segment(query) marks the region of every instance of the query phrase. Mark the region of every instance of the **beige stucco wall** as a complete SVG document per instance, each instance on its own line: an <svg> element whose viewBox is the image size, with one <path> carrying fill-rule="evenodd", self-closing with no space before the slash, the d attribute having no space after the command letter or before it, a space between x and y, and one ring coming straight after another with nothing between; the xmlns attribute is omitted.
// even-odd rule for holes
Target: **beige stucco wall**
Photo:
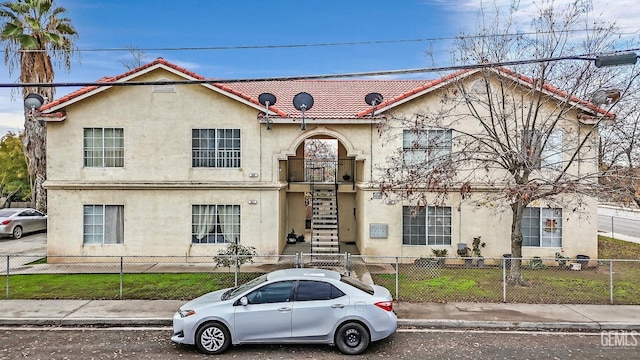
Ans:
<svg viewBox="0 0 640 360"><path fill-rule="evenodd" d="M258 248L261 255L274 255L278 254L278 207L272 205L278 203L278 192L245 189L216 191L188 189L168 190L55 190L49 192L49 214L48 251L49 255L109 255L128 256L132 255L167 256L214 256L223 245L211 244L192 244L191 212L193 204L222 204L241 205L241 244ZM99 204L124 205L124 245L82 245L82 226L83 208L84 204ZM249 204L249 200L257 200L257 205Z"/></svg>
<svg viewBox="0 0 640 360"><path fill-rule="evenodd" d="M299 152L304 139L315 136L339 139L341 157L354 157L358 164L356 189L340 197L341 241L355 241L362 254L381 256L419 256L431 254L429 246L402 246L402 205L402 201L392 205L373 197L377 190L370 183L381 174L376 170L401 144L401 136L393 143L385 143L371 124L318 124L309 118L306 131L301 131L299 124L274 124L270 132L256 120L258 109L199 85L176 86L176 93L153 93L150 87L119 87L109 89L66 107L68 118L61 122L51 122L47 125L49 210L48 252L52 255L214 255L221 245L191 244L191 205L196 204L239 204L241 208L241 243L256 247L260 255L280 254L284 248L286 235L293 226L298 234L304 229L304 209L303 192L287 190L285 160ZM499 257L510 251L509 240L511 217L509 207L500 212L490 206L482 207L459 201L457 194L450 194L445 205L453 207L452 243L449 254L454 257L458 241L470 243L474 236L481 235L487 246L483 251L485 257ZM241 128L242 166L236 169L191 168L191 130L195 128ZM588 200L584 216L563 212L563 248L523 248L523 256L552 256L563 249L567 256L584 254L595 257L597 253L595 201ZM125 245L82 245L82 208L83 204L121 204L125 206ZM123 127L125 136L125 168L83 168L83 129L87 127ZM439 91L395 108L395 114L411 114L427 108L440 108ZM369 224L388 224L387 239L369 239ZM134 79L138 81L181 78L162 70ZM591 155L585 153L584 161L571 170L578 172L594 166ZM573 121L566 130L586 132Z"/></svg>

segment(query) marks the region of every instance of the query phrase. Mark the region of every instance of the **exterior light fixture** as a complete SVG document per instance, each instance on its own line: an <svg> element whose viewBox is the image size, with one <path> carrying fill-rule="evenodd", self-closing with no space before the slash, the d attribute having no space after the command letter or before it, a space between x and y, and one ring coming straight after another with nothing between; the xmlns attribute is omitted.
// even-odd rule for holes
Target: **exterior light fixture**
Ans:
<svg viewBox="0 0 640 360"><path fill-rule="evenodd" d="M257 200L248 200L248 204L255 205L257 204Z"/></svg>
<svg viewBox="0 0 640 360"><path fill-rule="evenodd" d="M27 116L31 117L32 119L43 104L44 104L45 100L43 97L37 94L33 93L30 94L25 97L24 102L24 106L27 110Z"/></svg>
<svg viewBox="0 0 640 360"><path fill-rule="evenodd" d="M615 55L597 56L595 59L595 66L599 68L604 67L624 65L632 65L636 64L638 56L635 52L630 52L628 53L619 54Z"/></svg>

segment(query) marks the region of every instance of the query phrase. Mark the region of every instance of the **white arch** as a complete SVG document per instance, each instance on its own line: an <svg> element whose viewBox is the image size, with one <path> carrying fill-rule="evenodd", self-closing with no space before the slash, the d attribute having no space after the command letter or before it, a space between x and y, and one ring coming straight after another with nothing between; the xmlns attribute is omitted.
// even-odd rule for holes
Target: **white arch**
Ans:
<svg viewBox="0 0 640 360"><path fill-rule="evenodd" d="M362 150L356 150L350 140L340 132L327 128L324 126L318 126L317 128L301 133L291 144L289 148L279 155L280 160L284 160L288 157L296 155L296 151L301 144L307 139L319 135L325 135L337 139L344 147L346 151L346 156L350 157L354 157L358 160L363 160L364 158Z"/></svg>

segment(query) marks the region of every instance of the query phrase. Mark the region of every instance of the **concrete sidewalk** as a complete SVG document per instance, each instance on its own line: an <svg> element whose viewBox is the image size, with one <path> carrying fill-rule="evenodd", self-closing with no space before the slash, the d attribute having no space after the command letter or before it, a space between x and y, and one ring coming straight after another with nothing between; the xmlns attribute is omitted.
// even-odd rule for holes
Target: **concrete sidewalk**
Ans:
<svg viewBox="0 0 640 360"><path fill-rule="evenodd" d="M469 303L413 303L397 302L394 307L399 319L399 326L407 327L512 329L533 330L640 330L640 305L574 305L538 304ZM173 313L186 301L178 300L0 300L0 325L9 326L40 325L67 326L170 326Z"/></svg>

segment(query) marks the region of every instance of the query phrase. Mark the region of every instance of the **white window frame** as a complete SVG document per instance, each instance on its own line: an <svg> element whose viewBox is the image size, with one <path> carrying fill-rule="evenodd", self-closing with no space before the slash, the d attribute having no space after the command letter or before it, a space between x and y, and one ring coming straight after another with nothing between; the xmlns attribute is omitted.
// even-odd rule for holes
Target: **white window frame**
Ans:
<svg viewBox="0 0 640 360"><path fill-rule="evenodd" d="M124 244L124 205L87 204L83 205L83 245L120 245Z"/></svg>
<svg viewBox="0 0 640 360"><path fill-rule="evenodd" d="M403 130L403 163L405 167L422 166L435 166L437 162L445 160L452 154L452 129L420 129L418 130Z"/></svg>
<svg viewBox="0 0 640 360"><path fill-rule="evenodd" d="M523 154L533 169L561 170L563 165L563 130L554 130L549 133L544 134L540 131L536 130L523 130L522 145Z"/></svg>
<svg viewBox="0 0 640 360"><path fill-rule="evenodd" d="M522 228L523 238L523 246L530 247L557 248L561 248L563 243L562 232L562 208L526 207L523 216Z"/></svg>
<svg viewBox="0 0 640 360"><path fill-rule="evenodd" d="M241 168L241 131L237 128L200 128L198 129L192 129L192 167L197 168Z"/></svg>
<svg viewBox="0 0 640 360"><path fill-rule="evenodd" d="M414 206L403 206L402 231L402 241L403 245L433 246L450 246L452 242L452 231L453 223L452 208L447 206L434 206L420 207L416 210Z"/></svg>
<svg viewBox="0 0 640 360"><path fill-rule="evenodd" d="M83 167L109 168L114 167L124 167L124 128L83 128Z"/></svg>
<svg viewBox="0 0 640 360"><path fill-rule="evenodd" d="M230 204L226 205L214 204L194 204L192 207L192 244L217 244L240 243L241 219L241 206Z"/></svg>

